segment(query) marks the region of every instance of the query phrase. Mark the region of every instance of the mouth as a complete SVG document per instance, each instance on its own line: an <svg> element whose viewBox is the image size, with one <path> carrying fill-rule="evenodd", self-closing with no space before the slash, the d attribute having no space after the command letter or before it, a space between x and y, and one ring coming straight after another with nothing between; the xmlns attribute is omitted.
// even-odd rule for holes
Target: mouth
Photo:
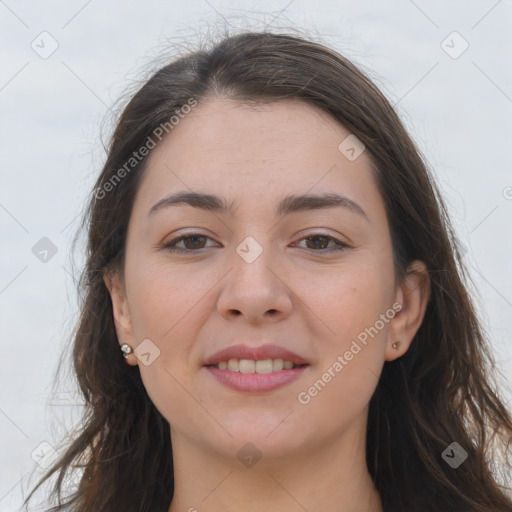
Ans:
<svg viewBox="0 0 512 512"><path fill-rule="evenodd" d="M265 344L258 346L251 346L244 344L237 345L229 346L217 352L206 359L203 363L204 366L208 366L221 365L217 368L224 370L239 371L243 373L269 373L272 371L280 371L284 369L292 369L294 365L300 366L309 363L297 354L289 350L274 344Z"/></svg>
<svg viewBox="0 0 512 512"><path fill-rule="evenodd" d="M232 359L221 361L216 364L204 365L208 368L214 368L220 370L232 372L237 372L245 374L267 374L277 372L287 371L302 367L309 366L307 363L302 364L298 364L292 361L280 358L272 359L267 359L256 360L252 359Z"/></svg>
<svg viewBox="0 0 512 512"><path fill-rule="evenodd" d="M212 383L218 383L239 392L268 392L289 384L306 372L310 366L308 362L297 354L289 350L274 344L266 344L258 346L251 346L243 344L227 347L211 356L203 363L203 369L208 373L209 378L213 378Z"/></svg>
<svg viewBox="0 0 512 512"><path fill-rule="evenodd" d="M298 363L285 359L280 358L272 359L231 359L220 361L217 363L204 365L203 367L213 379L213 383L219 383L223 386L239 392L252 393L263 393L273 391L283 387L291 383L296 380L307 371L310 366L308 363Z"/></svg>

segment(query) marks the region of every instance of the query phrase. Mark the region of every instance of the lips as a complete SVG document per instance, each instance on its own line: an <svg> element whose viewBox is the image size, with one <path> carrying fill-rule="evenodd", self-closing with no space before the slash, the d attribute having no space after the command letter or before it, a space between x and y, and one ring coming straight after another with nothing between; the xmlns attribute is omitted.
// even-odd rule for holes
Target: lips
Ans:
<svg viewBox="0 0 512 512"><path fill-rule="evenodd" d="M223 361L227 361L231 359L246 359L256 361L270 359L281 359L293 362L297 365L306 365L310 363L293 352L273 344L266 344L256 347L252 347L242 344L238 344L224 349L217 352L205 360L204 366L208 366L215 365Z"/></svg>
<svg viewBox="0 0 512 512"><path fill-rule="evenodd" d="M252 393L271 392L290 384L298 379L310 369L309 365L304 365L297 368L262 374L254 373L244 374L244 373L221 370L211 366L204 367L203 371L207 372L216 381L222 385L238 392ZM206 384L210 389L210 382Z"/></svg>
<svg viewBox="0 0 512 512"><path fill-rule="evenodd" d="M310 369L310 364L296 353L273 344L266 344L255 347L239 344L224 349L207 358L204 363L203 370L221 384L235 391L253 393L268 392L276 390L293 382Z"/></svg>

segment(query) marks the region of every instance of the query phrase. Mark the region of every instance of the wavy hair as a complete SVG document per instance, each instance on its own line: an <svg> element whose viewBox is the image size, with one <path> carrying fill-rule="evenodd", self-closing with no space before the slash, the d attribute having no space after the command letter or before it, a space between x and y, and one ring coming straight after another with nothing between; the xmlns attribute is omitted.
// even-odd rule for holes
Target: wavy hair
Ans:
<svg viewBox="0 0 512 512"><path fill-rule="evenodd" d="M80 282L81 312L74 334L73 367L85 403L82 421L66 449L25 500L26 505L40 485L52 476L59 476L50 494L59 501L51 511L72 510L78 512L167 512L174 493L173 459L169 424L150 400L137 369L126 364L120 352L113 319L111 298L102 277L109 271L122 270L129 217L147 157L131 161L133 155L192 98L200 104L215 96L256 103L294 98L325 111L362 141L373 163L376 182L385 204L390 229L397 278L402 278L409 262L419 258L426 264L431 282L431 296L423 321L406 355L386 363L369 406L367 434L367 465L386 512L512 512L512 502L509 486L512 420L498 392L496 364L469 290L472 286L447 210L425 160L405 129L393 107L368 76L346 58L320 42L295 34L245 31L189 50L156 71L131 98L122 112L107 149L107 159L90 196L84 223L88 238L87 259ZM455 470L442 458L442 453L455 441L467 451L469 457ZM78 486L62 500L65 477L79 468L81 474Z"/></svg>

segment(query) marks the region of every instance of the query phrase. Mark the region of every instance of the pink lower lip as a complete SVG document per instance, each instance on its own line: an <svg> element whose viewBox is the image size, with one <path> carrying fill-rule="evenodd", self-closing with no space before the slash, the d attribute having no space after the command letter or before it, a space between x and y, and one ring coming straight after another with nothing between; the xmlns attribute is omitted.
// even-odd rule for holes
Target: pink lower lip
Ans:
<svg viewBox="0 0 512 512"><path fill-rule="evenodd" d="M292 369L272 372L264 374L249 374L238 372L234 372L227 370L223 370L213 367L205 367L218 381L227 386L238 391L258 392L265 391L271 391L290 383L297 379L308 367L307 365Z"/></svg>

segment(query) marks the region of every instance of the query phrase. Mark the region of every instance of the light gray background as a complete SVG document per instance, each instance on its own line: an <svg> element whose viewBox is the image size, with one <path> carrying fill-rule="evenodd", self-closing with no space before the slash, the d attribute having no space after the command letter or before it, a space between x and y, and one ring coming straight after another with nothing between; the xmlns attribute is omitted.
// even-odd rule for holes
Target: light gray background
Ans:
<svg viewBox="0 0 512 512"><path fill-rule="evenodd" d="M492 338L498 365L510 384L512 372L512 277L509 266L512 259L512 181L510 148L512 131L511 0L447 1L341 1L281 0L272 2L207 0L170 1L0 1L0 217L2 242L0 281L1 372L0 377L0 512L18 511L31 471L47 461L62 436L78 418L71 383L65 383L48 407L52 380L59 356L75 320L76 300L69 248L85 198L104 159L100 138L100 123L111 106L167 44L189 39L198 31L214 31L224 16L235 27L253 28L299 26L317 35L367 70L394 104L435 172L466 250L465 257L476 286L479 311ZM59 251L45 263L36 258L31 249L43 237L48 237ZM47 31L60 47L46 59L41 58L30 46L49 51L51 41L42 32ZM463 49L464 39L470 47L457 58L452 58ZM503 389L507 400L512 399L511 389Z"/></svg>

